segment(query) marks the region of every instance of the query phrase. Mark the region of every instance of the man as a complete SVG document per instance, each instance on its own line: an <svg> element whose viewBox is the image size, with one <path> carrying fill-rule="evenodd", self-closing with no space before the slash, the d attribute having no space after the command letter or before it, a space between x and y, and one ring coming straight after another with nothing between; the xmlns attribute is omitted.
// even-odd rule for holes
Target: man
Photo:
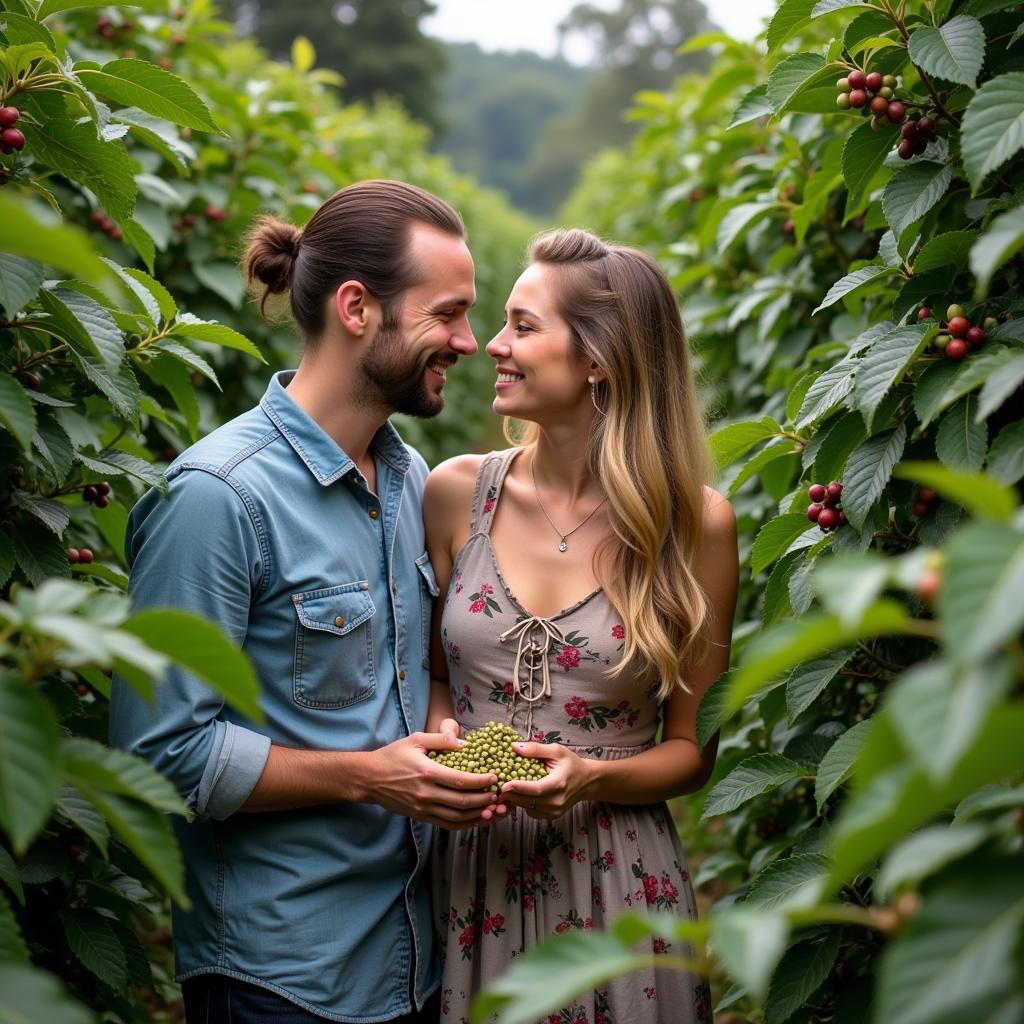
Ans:
<svg viewBox="0 0 1024 1024"><path fill-rule="evenodd" d="M469 775L434 764L424 751L453 748L454 740L418 733L427 719L429 620L437 588L426 552L420 510L426 463L402 443L386 417L396 411L427 417L441 411L445 370L477 347L466 313L474 300L473 267L459 216L438 197L400 182L359 182L331 196L302 231L267 217L249 240L248 271L272 292L286 290L305 345L298 371L275 374L259 406L215 431L182 454L169 468L170 498L149 491L132 510L126 539L134 607L177 606L209 618L245 649L259 674L265 722L255 727L187 671L173 670L150 706L115 678L111 711L112 742L148 759L172 780L196 813L195 821L174 823L185 858L190 910L174 909L176 959L189 1023L437 1021L437 975L424 870L432 823L458 827L479 819L495 777Z"/></svg>

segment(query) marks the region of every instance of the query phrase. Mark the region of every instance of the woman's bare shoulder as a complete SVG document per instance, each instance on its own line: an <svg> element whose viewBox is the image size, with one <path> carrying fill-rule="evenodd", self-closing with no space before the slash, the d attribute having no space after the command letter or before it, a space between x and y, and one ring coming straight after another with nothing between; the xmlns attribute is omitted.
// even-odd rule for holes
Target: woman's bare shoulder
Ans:
<svg viewBox="0 0 1024 1024"><path fill-rule="evenodd" d="M709 540L721 542L733 542L736 535L736 517L733 507L726 497L710 486L705 486L703 490L704 504L704 520L703 524L705 537Z"/></svg>

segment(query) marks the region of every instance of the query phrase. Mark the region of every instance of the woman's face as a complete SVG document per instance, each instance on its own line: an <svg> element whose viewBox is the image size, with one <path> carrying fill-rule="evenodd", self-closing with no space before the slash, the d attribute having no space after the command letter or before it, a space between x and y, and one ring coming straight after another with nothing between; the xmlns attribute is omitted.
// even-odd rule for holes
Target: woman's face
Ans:
<svg viewBox="0 0 1024 1024"><path fill-rule="evenodd" d="M486 351L496 362L497 377L493 407L496 414L537 422L562 414L577 415L590 404L587 361L574 351L569 325L557 312L555 297L558 278L550 266L534 262L527 268L514 285L505 309L506 321L499 333L487 344Z"/></svg>

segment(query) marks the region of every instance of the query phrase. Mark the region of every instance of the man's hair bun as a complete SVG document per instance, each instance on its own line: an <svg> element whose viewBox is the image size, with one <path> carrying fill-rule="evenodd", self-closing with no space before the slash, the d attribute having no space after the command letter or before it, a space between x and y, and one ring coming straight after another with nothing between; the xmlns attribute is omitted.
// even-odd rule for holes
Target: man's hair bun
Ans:
<svg viewBox="0 0 1024 1024"><path fill-rule="evenodd" d="M244 259L244 264L249 282L258 281L264 285L265 290L261 303L261 310L268 295L286 292L290 288L302 238L302 230L267 214L259 220L249 237Z"/></svg>

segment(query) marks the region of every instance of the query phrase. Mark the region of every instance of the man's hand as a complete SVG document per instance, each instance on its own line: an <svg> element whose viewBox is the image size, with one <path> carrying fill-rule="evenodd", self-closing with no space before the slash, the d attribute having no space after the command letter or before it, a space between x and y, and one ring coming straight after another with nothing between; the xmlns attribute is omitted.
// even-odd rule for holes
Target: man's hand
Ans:
<svg viewBox="0 0 1024 1024"><path fill-rule="evenodd" d="M418 732L365 755L370 762L365 781L365 801L376 803L395 813L449 829L458 829L486 823L491 817L498 801L497 795L489 790L498 781L495 775L463 772L438 764L427 756L428 750L447 751L458 749L462 742L457 738L459 727L452 719L445 719L439 733ZM490 810L483 818L484 809Z"/></svg>

